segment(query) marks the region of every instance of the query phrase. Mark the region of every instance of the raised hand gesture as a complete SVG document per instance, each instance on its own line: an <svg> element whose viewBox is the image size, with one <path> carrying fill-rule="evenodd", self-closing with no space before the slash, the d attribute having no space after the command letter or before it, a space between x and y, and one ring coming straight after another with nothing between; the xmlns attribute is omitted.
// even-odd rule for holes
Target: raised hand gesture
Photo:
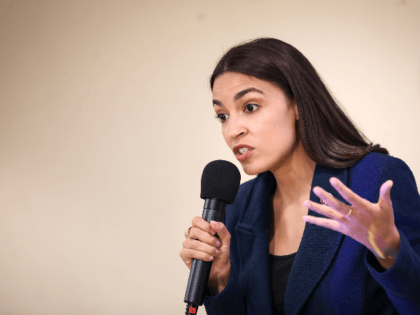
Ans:
<svg viewBox="0 0 420 315"><path fill-rule="evenodd" d="M390 179L383 184L380 189L379 199L377 203L372 203L356 194L336 178L332 177L329 182L337 191L350 205L345 204L337 199L320 187L314 187L313 192L322 200L324 204L320 204L310 201L304 201L305 206L314 211L328 218L320 218L312 216L304 216L303 220L309 223L324 227L344 234L364 245L376 256L380 264L386 269L390 268L395 260L400 246L400 235L395 225L392 203L390 197L390 191L393 183Z"/></svg>

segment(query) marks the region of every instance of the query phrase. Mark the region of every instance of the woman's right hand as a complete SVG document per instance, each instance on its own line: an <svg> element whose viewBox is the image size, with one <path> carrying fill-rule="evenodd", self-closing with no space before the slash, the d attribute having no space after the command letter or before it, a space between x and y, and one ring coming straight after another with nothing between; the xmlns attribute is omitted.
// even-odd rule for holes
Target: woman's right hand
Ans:
<svg viewBox="0 0 420 315"><path fill-rule="evenodd" d="M207 285L212 295L215 295L219 293L224 289L228 282L230 274L230 242L231 236L225 225L221 222L212 221L209 223L200 217L195 217L192 221L192 227L190 228L188 233L190 237L187 237L183 243L183 247L180 252L181 257L189 269L191 269L193 259L198 259L206 261L213 261L208 283ZM216 237L216 233L219 238Z"/></svg>

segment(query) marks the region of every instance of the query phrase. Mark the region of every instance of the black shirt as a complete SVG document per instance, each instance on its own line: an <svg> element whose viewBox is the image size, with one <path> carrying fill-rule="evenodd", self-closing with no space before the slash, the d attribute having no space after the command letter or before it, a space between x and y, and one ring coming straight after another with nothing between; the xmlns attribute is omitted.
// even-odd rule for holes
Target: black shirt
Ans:
<svg viewBox="0 0 420 315"><path fill-rule="evenodd" d="M296 254L297 253L293 253L293 254L281 256L278 256L270 254L270 265L271 281L272 303L272 310L274 315L284 315L284 298L286 287L287 282Z"/></svg>

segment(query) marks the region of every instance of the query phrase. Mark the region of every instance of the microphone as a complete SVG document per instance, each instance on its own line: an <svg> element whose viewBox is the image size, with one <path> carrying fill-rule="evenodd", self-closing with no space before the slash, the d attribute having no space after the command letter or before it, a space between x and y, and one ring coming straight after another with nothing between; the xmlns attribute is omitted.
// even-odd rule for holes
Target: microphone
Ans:
<svg viewBox="0 0 420 315"><path fill-rule="evenodd" d="M222 160L216 160L207 164L203 171L201 181L201 192L200 197L205 200L202 217L208 222L212 220L220 222L223 218L224 212L227 204L233 203L237 194L239 188L241 175L237 167L230 162ZM186 315L191 314L196 314L198 306L203 304L205 287L206 287L212 265L212 261L206 261L194 259L190 271L187 288L184 300L187 304Z"/></svg>

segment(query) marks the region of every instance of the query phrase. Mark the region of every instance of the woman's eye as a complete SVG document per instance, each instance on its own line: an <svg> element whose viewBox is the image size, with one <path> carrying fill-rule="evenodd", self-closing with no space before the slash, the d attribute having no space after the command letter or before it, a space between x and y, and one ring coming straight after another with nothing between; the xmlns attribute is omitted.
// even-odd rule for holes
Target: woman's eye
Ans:
<svg viewBox="0 0 420 315"><path fill-rule="evenodd" d="M221 122L223 123L224 122L229 118L229 116L225 114L221 113L219 114L218 114L214 117L217 119Z"/></svg>
<svg viewBox="0 0 420 315"><path fill-rule="evenodd" d="M255 112L257 109L258 111L259 106L255 104L247 104L245 107L246 112L250 112L248 113Z"/></svg>

